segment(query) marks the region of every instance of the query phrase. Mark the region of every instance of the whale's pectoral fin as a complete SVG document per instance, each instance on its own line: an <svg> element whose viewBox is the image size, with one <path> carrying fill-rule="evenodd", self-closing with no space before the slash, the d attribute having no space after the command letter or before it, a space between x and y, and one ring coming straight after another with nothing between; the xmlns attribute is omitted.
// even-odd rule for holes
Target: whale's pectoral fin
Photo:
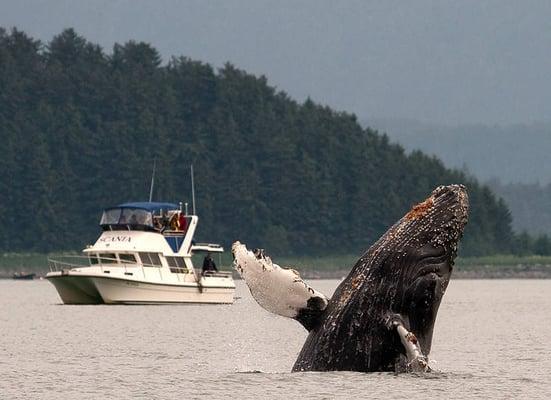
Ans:
<svg viewBox="0 0 551 400"><path fill-rule="evenodd" d="M417 339L413 332L406 328L407 324L399 314L392 314L387 316L386 323L387 328L393 330L395 329L405 350L407 360L405 367L405 371L410 372L430 372L431 370L428 363L428 357L424 355Z"/></svg>
<svg viewBox="0 0 551 400"><path fill-rule="evenodd" d="M319 323L321 315L327 306L328 300L326 296L314 289L304 282L297 271L291 268L282 268L272 262L262 249L248 250L244 244L236 242L232 246L232 252L234 259L234 267L245 281L254 299L266 310L279 315L295 319L301 323L306 329L311 330Z"/></svg>
<svg viewBox="0 0 551 400"><path fill-rule="evenodd" d="M423 354L417 339L413 332L409 331L402 325L398 325L396 329L402 343L406 351L407 358L406 371L410 372L430 372L431 370L428 363L428 357Z"/></svg>

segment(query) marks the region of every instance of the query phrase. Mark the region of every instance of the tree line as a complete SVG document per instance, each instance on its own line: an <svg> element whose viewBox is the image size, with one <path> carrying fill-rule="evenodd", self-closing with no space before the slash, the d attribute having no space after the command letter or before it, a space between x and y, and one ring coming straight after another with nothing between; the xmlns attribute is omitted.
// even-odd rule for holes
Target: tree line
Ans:
<svg viewBox="0 0 551 400"><path fill-rule="evenodd" d="M134 41L115 45L110 54L68 28L45 44L16 29L0 31L0 212L4 219L0 229L1 251L43 251L79 249L96 238L101 209L128 201L147 201L154 159L157 165L154 201L190 201L189 165L194 165L199 228L196 239L222 242L226 246L236 239L281 255L304 254L311 255L361 253L414 204L423 200L438 184L465 183L470 194L471 212L460 253L465 256L510 253L520 242L512 230L509 209L490 189L458 170L447 169L437 158L415 151L410 154L372 129L362 127L353 114L334 111L309 99L300 103L268 84L265 76L254 76L228 63L221 69L184 57L174 57L164 64L157 50L148 44Z"/></svg>
<svg viewBox="0 0 551 400"><path fill-rule="evenodd" d="M540 254L551 255L551 183L544 185L537 183L503 183L499 180L493 179L487 183L494 192L503 198L513 214L512 226L515 231L520 233L517 237L517 243L514 248L514 252L522 254Z"/></svg>

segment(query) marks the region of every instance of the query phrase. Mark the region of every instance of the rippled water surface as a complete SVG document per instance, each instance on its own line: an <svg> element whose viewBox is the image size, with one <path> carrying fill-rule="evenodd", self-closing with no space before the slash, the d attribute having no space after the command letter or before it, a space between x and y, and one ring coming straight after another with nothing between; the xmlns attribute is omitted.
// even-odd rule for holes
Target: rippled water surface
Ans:
<svg viewBox="0 0 551 400"><path fill-rule="evenodd" d="M0 399L112 399L269 398L303 399L364 398L445 399L498 398L551 398L551 352L548 339L551 329L551 281L535 280L514 281L455 280L451 282L440 309L435 329L432 354L433 365L439 372L419 375L407 374L366 374L346 372L322 373L289 373L307 333L297 322L269 314L256 304L242 283L238 282L237 299L234 305L124 306L63 306L52 285L45 281L20 282L0 280ZM329 295L336 286L338 281L312 281L313 286Z"/></svg>

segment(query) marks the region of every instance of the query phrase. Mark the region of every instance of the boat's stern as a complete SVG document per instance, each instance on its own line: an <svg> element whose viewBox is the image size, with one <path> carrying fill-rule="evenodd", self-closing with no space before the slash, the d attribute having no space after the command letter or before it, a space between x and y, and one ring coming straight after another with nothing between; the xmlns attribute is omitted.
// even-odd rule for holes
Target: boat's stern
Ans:
<svg viewBox="0 0 551 400"><path fill-rule="evenodd" d="M229 304L234 302L235 288L235 284L231 272L218 271L213 273L208 272L202 276L199 281L199 288L204 298L210 300L207 302Z"/></svg>

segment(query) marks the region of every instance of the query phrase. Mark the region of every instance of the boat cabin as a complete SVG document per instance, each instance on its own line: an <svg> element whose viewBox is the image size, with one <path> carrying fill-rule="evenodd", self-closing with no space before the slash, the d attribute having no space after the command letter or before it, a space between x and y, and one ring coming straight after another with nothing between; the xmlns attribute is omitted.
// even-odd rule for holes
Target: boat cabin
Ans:
<svg viewBox="0 0 551 400"><path fill-rule="evenodd" d="M193 237L197 223L198 217L182 211L180 207L172 203L148 202L135 202L122 204L104 210L100 222L103 232L94 246L89 246L85 251L90 257L90 264L114 264L118 265L137 264L149 266L162 266L161 259L165 259L169 267L178 271L186 267L180 257L205 252L222 253L223 249L220 245L208 243L195 243ZM166 243L172 251L165 249ZM144 249L138 253L137 249Z"/></svg>
<svg viewBox="0 0 551 400"><path fill-rule="evenodd" d="M172 273L188 273L192 272L193 266L191 260L186 261L186 257L179 255L168 255L161 252L123 252L119 251L107 252L100 252L88 250L86 252L90 266L101 265L99 266L122 267L137 265L144 267L155 267L160 268L166 265ZM193 254L210 253L222 253L223 249L220 245L214 244L201 243L192 246L192 250ZM218 265L222 265L220 256L218 260Z"/></svg>

